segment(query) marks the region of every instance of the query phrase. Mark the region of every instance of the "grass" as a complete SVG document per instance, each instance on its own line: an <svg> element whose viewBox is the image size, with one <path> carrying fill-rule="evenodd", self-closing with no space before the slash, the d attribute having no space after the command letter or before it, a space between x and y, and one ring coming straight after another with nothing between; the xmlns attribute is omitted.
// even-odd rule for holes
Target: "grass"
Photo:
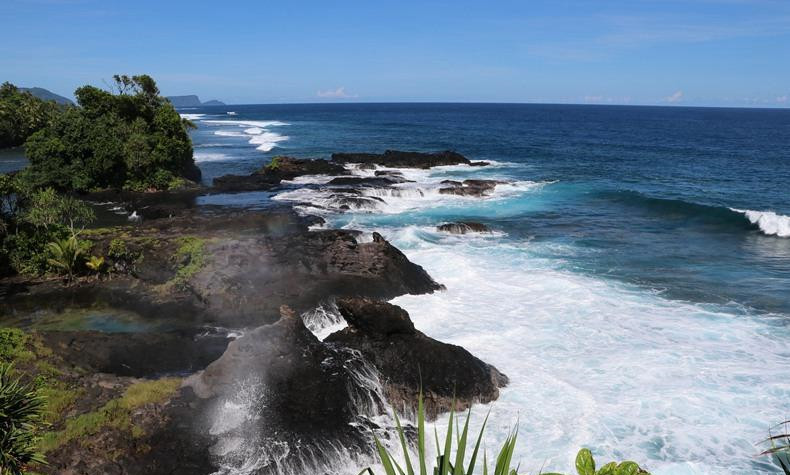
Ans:
<svg viewBox="0 0 790 475"><path fill-rule="evenodd" d="M280 157L276 155L265 168L267 170L272 171L276 171L279 169L280 165Z"/></svg>
<svg viewBox="0 0 790 475"><path fill-rule="evenodd" d="M175 276L172 280L172 284L183 286L196 274L201 270L205 263L206 257L205 250L206 240L193 236L180 237L177 241L179 245L174 257L178 265Z"/></svg>
<svg viewBox="0 0 790 475"><path fill-rule="evenodd" d="M181 378L163 378L158 380L144 381L129 386L121 397L110 401L96 411L83 414L66 422L63 430L46 433L42 439L40 449L45 453L56 449L74 440L82 444L88 444L88 438L104 430L117 430L127 432L134 438L142 437L145 433L143 429L135 424L132 418L132 412L136 409L145 405L164 402L177 390L181 383Z"/></svg>
<svg viewBox="0 0 790 475"><path fill-rule="evenodd" d="M482 454L482 461L479 471L480 447L488 419L487 415L477 436L468 461L466 459L469 434L468 428L472 410L468 412L461 430L454 411L450 412L447 429L443 446L439 442L438 432L434 433L437 456L432 465L427 459L425 440L426 436L425 417L422 392L419 393L417 421L418 426L417 441L417 458L413 461L407 444L405 432L396 413L394 415L398 437L403 455L403 467L397 460L382 444L378 438L374 436L374 441L378 455L386 475L471 475L475 473L498 475L518 475L518 467L513 467L513 459L518 430L516 426L505 440L490 465L485 448ZM619 463L611 462L597 470L593 456L589 449L584 448L579 451L575 460L576 470L579 475L626 475L649 474L638 466L635 462L627 461ZM375 475L372 469L366 468L358 475ZM555 473L541 473L545 475L562 475Z"/></svg>
<svg viewBox="0 0 790 475"><path fill-rule="evenodd" d="M0 361L8 363L23 359L27 360L34 355L27 355L30 351L26 349L26 344L28 340L28 335L22 329L5 327L0 329Z"/></svg>

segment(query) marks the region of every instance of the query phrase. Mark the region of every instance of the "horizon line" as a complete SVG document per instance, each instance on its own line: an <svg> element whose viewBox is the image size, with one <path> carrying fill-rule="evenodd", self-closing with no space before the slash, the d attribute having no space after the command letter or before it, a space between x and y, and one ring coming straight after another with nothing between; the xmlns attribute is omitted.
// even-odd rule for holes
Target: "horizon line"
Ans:
<svg viewBox="0 0 790 475"><path fill-rule="evenodd" d="M717 105L664 104L655 104L645 103L641 104L595 103L549 102L503 102L495 101L491 102L485 101L322 101L318 102L312 101L304 102L266 102L244 103L227 103L223 105L205 105L190 107L177 107L178 110L209 108L219 108L231 106L258 106L291 105L389 105L401 104L406 105L422 104L451 105L534 105L545 106L576 106L609 107L640 107L706 109L746 109L763 110L767 109L778 110L790 110L790 105L776 105L772 104L760 105L733 105L729 106Z"/></svg>

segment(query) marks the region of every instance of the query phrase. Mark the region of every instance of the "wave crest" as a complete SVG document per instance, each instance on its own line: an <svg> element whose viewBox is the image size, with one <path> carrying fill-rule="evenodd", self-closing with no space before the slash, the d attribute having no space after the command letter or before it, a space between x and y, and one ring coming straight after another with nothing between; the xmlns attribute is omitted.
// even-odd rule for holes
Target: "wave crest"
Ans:
<svg viewBox="0 0 790 475"><path fill-rule="evenodd" d="M745 210L730 208L732 211L743 214L752 224L758 226L762 233L768 235L782 237L790 237L790 216L781 215L771 211L763 211Z"/></svg>

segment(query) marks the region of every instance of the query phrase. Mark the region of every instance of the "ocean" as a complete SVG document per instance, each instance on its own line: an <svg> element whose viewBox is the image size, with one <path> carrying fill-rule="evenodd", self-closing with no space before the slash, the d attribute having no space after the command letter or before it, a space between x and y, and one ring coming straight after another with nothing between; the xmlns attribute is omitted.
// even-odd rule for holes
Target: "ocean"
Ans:
<svg viewBox="0 0 790 475"><path fill-rule="evenodd" d="M633 458L656 474L725 474L776 473L769 460L757 457L770 425L785 419L790 408L790 110L494 104L333 104L236 106L185 111L199 127L193 134L195 154L207 180L226 173L250 173L276 155L323 158L340 151L382 152L387 149L426 151L455 150L474 160L492 161L486 169L462 166L404 171L413 182L397 193L379 193L384 202L377 208L340 213L303 205L302 211L322 214L332 226L380 232L448 289L435 295L397 297L393 302L408 310L418 329L435 338L462 346L507 374L512 381L495 403L474 410L480 420L491 409L487 443L492 448L518 420L519 436L516 457L523 470L572 470L575 451L589 446L600 460ZM212 196L206 202L261 207L269 200L319 204L327 198L310 188L280 192ZM472 177L503 179L511 183L484 200L437 194L438 181ZM453 236L435 232L436 224L462 220L480 221L495 231L491 234Z"/></svg>
<svg viewBox="0 0 790 475"><path fill-rule="evenodd" d="M341 212L320 206L328 201L320 190L302 186L280 191L205 196L202 203L264 208L274 202L294 202L302 212L322 214L329 226L379 232L448 289L432 295L402 296L392 301L408 310L417 328L434 338L462 346L508 375L511 382L495 403L473 408L478 424L490 409L487 446L492 449L518 421L519 437L515 456L523 471L573 471L573 458L579 447L590 447L598 460L633 459L656 474L743 474L778 473L768 459L757 456L770 426L790 415L790 278L790 110L499 104L307 104L209 107L180 111L199 127L192 133L196 159L207 183L219 174L248 174L278 155L327 158L334 152L382 152L388 149L424 151L455 150L474 160L491 161L491 167L458 166L402 171L411 181L394 190L375 192L382 201L376 208ZM508 181L486 199L438 194L439 181L474 177ZM438 224L460 220L482 222L493 230L491 234L449 235L435 231Z"/></svg>

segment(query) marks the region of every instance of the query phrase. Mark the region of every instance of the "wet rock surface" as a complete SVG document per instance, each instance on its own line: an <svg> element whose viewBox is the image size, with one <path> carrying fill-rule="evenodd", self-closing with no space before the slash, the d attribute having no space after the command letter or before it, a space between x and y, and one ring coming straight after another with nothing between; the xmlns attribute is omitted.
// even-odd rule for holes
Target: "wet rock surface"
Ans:
<svg viewBox="0 0 790 475"><path fill-rule="evenodd" d="M288 467L296 473L323 473L321 468L330 461L321 460L320 454L331 456L333 447L341 447L350 454L372 454L368 430L376 426L366 418L381 411L383 403L371 389L359 383L359 374L365 371L363 360L346 351L340 351L322 343L306 328L300 317L287 307L282 307L279 321L252 330L230 344L224 354L203 371L187 379L186 386L194 392L193 405L211 437L214 465L227 468L253 461L255 473L267 474ZM256 442L249 452L235 450L229 457L226 447L238 438ZM236 459L241 454L243 461Z"/></svg>
<svg viewBox="0 0 790 475"><path fill-rule="evenodd" d="M476 233L491 233L491 229L487 226L481 223L468 221L463 222L445 223L436 227L437 231L453 234L466 234L471 232Z"/></svg>
<svg viewBox="0 0 790 475"><path fill-rule="evenodd" d="M273 159L271 163L265 166L249 175L224 175L213 180L213 185L216 190L223 191L250 191L271 189L277 186L284 180L292 180L300 176L325 174L330 175L343 175L349 173L342 165L322 159L302 159L280 156Z"/></svg>
<svg viewBox="0 0 790 475"><path fill-rule="evenodd" d="M406 311L390 303L368 299L342 299L337 301L338 310L348 323L348 327L329 336L326 341L358 350L371 361L380 373L387 400L395 407L414 411L421 385L425 396L426 412L431 418L449 410L455 397L456 409L461 410L476 402L490 402L498 397L500 388L507 384L508 378L492 366L483 362L461 347L440 342L429 337L415 329Z"/></svg>
<svg viewBox="0 0 790 475"><path fill-rule="evenodd" d="M489 195L499 184L503 184L504 182L493 180L469 179L462 182L447 180L442 182L446 187L440 188L439 192L443 194L463 196L482 197Z"/></svg>
<svg viewBox="0 0 790 475"><path fill-rule="evenodd" d="M125 376L155 378L165 375L189 374L202 369L222 355L231 340L225 334L205 332L127 333L109 333L94 331L49 331L40 333L42 342L68 365L91 370L95 372Z"/></svg>

